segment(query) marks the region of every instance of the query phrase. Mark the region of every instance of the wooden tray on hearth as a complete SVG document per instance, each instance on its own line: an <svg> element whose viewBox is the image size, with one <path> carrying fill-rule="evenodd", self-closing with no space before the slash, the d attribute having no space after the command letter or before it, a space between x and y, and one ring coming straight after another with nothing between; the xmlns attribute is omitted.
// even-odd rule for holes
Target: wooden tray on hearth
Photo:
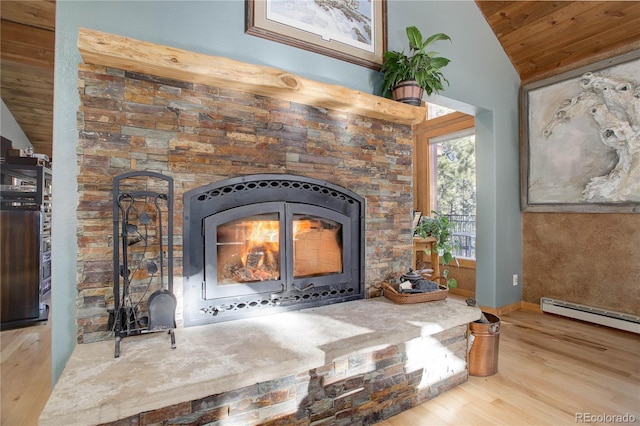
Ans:
<svg viewBox="0 0 640 426"><path fill-rule="evenodd" d="M395 287L388 283L384 282L382 284L384 296L395 303L400 304L409 304L440 300L446 299L448 292L448 286L439 284L440 289L435 291L422 293L400 293ZM444 279L442 276L432 280L436 282Z"/></svg>

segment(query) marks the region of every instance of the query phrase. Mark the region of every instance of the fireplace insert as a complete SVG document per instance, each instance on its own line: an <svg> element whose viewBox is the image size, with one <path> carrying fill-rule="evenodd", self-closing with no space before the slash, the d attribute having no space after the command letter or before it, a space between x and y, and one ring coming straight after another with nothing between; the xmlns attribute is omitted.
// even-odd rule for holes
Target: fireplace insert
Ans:
<svg viewBox="0 0 640 426"><path fill-rule="evenodd" d="M352 191L330 183L306 177L284 174L259 174L228 179L186 192L184 196L184 326L191 326L360 299L364 297L364 199Z"/></svg>

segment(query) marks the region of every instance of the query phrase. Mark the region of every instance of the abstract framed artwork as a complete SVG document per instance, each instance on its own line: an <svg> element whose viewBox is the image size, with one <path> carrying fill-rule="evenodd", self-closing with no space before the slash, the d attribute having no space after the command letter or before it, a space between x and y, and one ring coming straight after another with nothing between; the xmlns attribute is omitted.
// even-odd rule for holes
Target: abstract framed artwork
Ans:
<svg viewBox="0 0 640 426"><path fill-rule="evenodd" d="M338 2L329 0L245 0L246 8L246 33L325 55L366 67L379 70L383 61L383 55L386 48L386 0L343 0Z"/></svg>
<svg viewBox="0 0 640 426"><path fill-rule="evenodd" d="M523 86L521 92L521 201L523 211L596 213L619 212L640 213L640 50L629 53Z"/></svg>

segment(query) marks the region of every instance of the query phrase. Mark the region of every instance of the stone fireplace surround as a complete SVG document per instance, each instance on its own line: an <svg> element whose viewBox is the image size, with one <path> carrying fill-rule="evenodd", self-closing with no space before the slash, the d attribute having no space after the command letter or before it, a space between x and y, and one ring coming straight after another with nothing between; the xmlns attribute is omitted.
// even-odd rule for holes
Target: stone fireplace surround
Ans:
<svg viewBox="0 0 640 426"><path fill-rule="evenodd" d="M78 155L79 168L78 245L78 343L86 343L76 348L42 416L42 424L56 424L64 419L90 419L80 423L149 424L160 420L166 424L198 424L228 418L223 424L294 423L347 424L356 417L361 424L388 417L465 380L466 324L480 317L479 310L449 301L402 307L378 298L282 314L248 321L279 321L278 337L263 332L257 347L248 345L254 333L235 320L231 330L209 329L205 341L198 341L202 327L179 330L177 352L154 350L164 336L154 335L124 339L121 366L113 363L107 326L111 282L110 193L112 176L131 170L154 170L174 176L178 213L183 192L226 177L265 172L292 173L327 179L366 197L365 287L369 297L379 296L379 282L408 268L411 258L411 234L412 138L410 125L424 117L424 108L390 105L386 99L312 82L279 71L278 80L286 86L277 88L270 97L252 85L253 77L275 71L245 64L227 64L225 58L215 58L81 29L79 46L86 64L79 65L79 89L80 97ZM281 344L271 345L287 335L281 324L307 323L315 314L340 323L332 332L347 330L346 336L329 337L320 330L289 330L296 350L284 361ZM207 386L192 378L201 374L196 370L176 378L177 365L195 363L204 344L207 364L216 365L225 372L202 377ZM237 68L253 67L245 83L235 81L232 91L209 85L212 66L214 75L234 74ZM429 339L435 368L416 361L409 348L421 345ZM303 392L292 392L291 382L321 387L326 398L299 399ZM175 235L176 293L181 298L181 235ZM229 371L218 359L243 358L242 369ZM201 69L203 61L210 65L208 77L191 76L186 70ZM249 397L242 386L273 389ZM308 99L304 89L325 94L304 104L295 101ZM181 233L181 217L176 217L175 234ZM417 385L436 371L427 387ZM93 380L84 380L86 361ZM295 341L299 335L310 335L311 341ZM162 66L146 66L157 58ZM155 384L139 380L154 376ZM197 64L183 64L185 58ZM306 352L319 350L319 356Z"/></svg>
<svg viewBox="0 0 640 426"><path fill-rule="evenodd" d="M425 108L419 108L343 88L310 81L280 71L238 63L228 64L229 59L205 56L88 30L81 30L78 44L85 63L79 65L78 162L78 343L88 343L112 338L108 328L108 308L112 306L112 177L133 170L148 170L172 176L174 180L174 291L178 300L177 322L182 325L183 195L190 190L229 178L254 174L283 173L323 180L354 192L365 199L364 297L380 296L379 284L390 275L397 276L410 268L412 243L411 222L412 218L413 146L411 123L420 121L426 113ZM276 75L272 96L253 94L253 79L259 79L259 93L268 93L269 75ZM239 89L222 89L224 83ZM221 81L210 76L223 75ZM188 71L198 70L206 75Z"/></svg>

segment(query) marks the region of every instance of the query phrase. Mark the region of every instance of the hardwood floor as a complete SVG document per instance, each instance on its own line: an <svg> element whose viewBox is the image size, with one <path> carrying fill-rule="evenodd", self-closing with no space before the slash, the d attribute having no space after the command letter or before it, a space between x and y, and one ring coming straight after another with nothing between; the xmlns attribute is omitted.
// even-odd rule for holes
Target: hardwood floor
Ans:
<svg viewBox="0 0 640 426"><path fill-rule="evenodd" d="M51 392L51 320L44 323L16 329L4 330L0 332L0 426L26 426L37 425L39 416L47 401Z"/></svg>
<svg viewBox="0 0 640 426"><path fill-rule="evenodd" d="M632 415L640 423L640 336L633 334L555 316L524 311L518 311L503 316L500 338L499 372L491 377L470 377L468 382L434 399L382 422L377 426L466 425L549 425L576 424L576 414L581 413L594 415ZM37 425L37 419L50 394L50 350L51 336L49 324L0 332L1 355L1 426ZM612 419L603 423L615 423Z"/></svg>
<svg viewBox="0 0 640 426"><path fill-rule="evenodd" d="M551 315L517 310L502 317L498 373L488 377L470 377L469 381L419 406L379 423L378 426L471 425L557 425L595 422L581 421L577 416L619 415L634 416L636 424L640 419L640 336L634 334ZM615 418L610 418L597 423L615 423Z"/></svg>

